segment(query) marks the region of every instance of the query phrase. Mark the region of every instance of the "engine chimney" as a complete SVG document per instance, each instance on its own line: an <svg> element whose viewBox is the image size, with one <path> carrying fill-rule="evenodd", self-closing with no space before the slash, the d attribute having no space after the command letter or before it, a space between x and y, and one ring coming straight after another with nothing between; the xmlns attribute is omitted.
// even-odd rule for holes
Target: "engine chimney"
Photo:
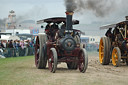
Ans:
<svg viewBox="0 0 128 85"><path fill-rule="evenodd" d="M69 30L73 28L72 25L72 17L74 12L66 12L66 30Z"/></svg>
<svg viewBox="0 0 128 85"><path fill-rule="evenodd" d="M127 19L125 20L128 20L128 16L124 17Z"/></svg>

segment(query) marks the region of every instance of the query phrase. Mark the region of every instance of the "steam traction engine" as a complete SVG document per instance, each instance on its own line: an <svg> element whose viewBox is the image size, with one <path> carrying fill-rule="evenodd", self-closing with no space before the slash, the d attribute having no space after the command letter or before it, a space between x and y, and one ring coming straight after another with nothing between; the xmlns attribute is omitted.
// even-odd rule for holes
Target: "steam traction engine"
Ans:
<svg viewBox="0 0 128 85"><path fill-rule="evenodd" d="M101 27L101 29L108 29L108 31L106 33L106 37L102 37L100 41L99 50L99 59L101 64L104 65L108 65L110 62L111 59L112 61L113 66L117 66L116 67L120 66L121 62L124 63L126 62L127 66L128 64L128 17L126 17L126 20L118 23L106 26Z"/></svg>
<svg viewBox="0 0 128 85"><path fill-rule="evenodd" d="M67 17L66 18L62 17L58 17L50 18L38 21L37 23L47 22L47 25L45 29L45 33L41 34L38 34L36 41L35 50L35 64L38 69L45 69L46 67L47 61L48 63L48 67L50 71L54 73L56 71L58 62L66 62L68 69L75 69L79 68L80 72L84 73L86 71L88 64L88 57L85 49L83 44L80 43L80 37L81 31L79 30L73 29L72 25L79 24L79 21L77 20L72 20L72 18L73 12L66 12ZM63 22L63 24L60 29L59 25L62 24Z"/></svg>

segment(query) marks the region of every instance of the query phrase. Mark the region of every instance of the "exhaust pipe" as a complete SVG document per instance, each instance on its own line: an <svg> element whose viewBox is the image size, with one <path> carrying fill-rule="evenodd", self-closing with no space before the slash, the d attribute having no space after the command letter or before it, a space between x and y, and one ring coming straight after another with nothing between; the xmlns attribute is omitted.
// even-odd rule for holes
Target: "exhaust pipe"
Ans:
<svg viewBox="0 0 128 85"><path fill-rule="evenodd" d="M72 17L74 13L75 12L65 12L66 14L66 30L68 30L73 29L72 24Z"/></svg>

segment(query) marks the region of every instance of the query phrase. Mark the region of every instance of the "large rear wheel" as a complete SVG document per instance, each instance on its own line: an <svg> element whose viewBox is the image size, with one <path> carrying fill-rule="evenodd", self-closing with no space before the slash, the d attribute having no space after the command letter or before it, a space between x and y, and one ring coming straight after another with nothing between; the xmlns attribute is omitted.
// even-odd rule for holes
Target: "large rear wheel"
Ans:
<svg viewBox="0 0 128 85"><path fill-rule="evenodd" d="M99 50L99 60L102 65L108 65L110 61L110 49L111 43L109 38L107 37L102 37L100 41Z"/></svg>
<svg viewBox="0 0 128 85"><path fill-rule="evenodd" d="M119 48L117 47L116 46L113 50L112 55L112 63L115 67L119 67L120 66L121 58L121 53Z"/></svg>
<svg viewBox="0 0 128 85"><path fill-rule="evenodd" d="M56 73L55 72L57 68L57 62L58 58L57 57L57 53L55 48L51 48L50 51L48 59L48 63L49 69L52 73Z"/></svg>
<svg viewBox="0 0 128 85"><path fill-rule="evenodd" d="M35 50L35 64L38 69L45 69L46 67L47 59L46 61L47 57L46 59L47 55L46 57L44 53L45 51L45 50L43 46L45 44L46 40L45 35L41 34L39 34L36 39Z"/></svg>
<svg viewBox="0 0 128 85"><path fill-rule="evenodd" d="M107 57L108 55L107 59L108 65L110 63L111 55L112 55L111 48L112 48L111 41L109 37L106 38L107 48L108 46L107 51Z"/></svg>
<svg viewBox="0 0 128 85"><path fill-rule="evenodd" d="M88 65L88 57L87 53L85 49L81 49L81 50L78 57L79 61L78 64L80 72L84 73L87 69Z"/></svg>

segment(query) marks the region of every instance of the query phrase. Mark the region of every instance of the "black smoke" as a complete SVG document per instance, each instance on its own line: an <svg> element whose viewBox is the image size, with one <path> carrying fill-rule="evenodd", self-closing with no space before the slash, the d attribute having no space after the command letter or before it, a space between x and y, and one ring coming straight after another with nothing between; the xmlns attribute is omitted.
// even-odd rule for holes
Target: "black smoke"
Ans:
<svg viewBox="0 0 128 85"><path fill-rule="evenodd" d="M77 5L76 0L65 0L66 9L68 12L73 11L77 9Z"/></svg>
<svg viewBox="0 0 128 85"><path fill-rule="evenodd" d="M116 3L114 3L118 0L65 0L66 11L69 11L82 12L80 13L85 12L88 10L92 11L97 17L103 17L109 14L113 11L114 11L115 7L116 7Z"/></svg>

